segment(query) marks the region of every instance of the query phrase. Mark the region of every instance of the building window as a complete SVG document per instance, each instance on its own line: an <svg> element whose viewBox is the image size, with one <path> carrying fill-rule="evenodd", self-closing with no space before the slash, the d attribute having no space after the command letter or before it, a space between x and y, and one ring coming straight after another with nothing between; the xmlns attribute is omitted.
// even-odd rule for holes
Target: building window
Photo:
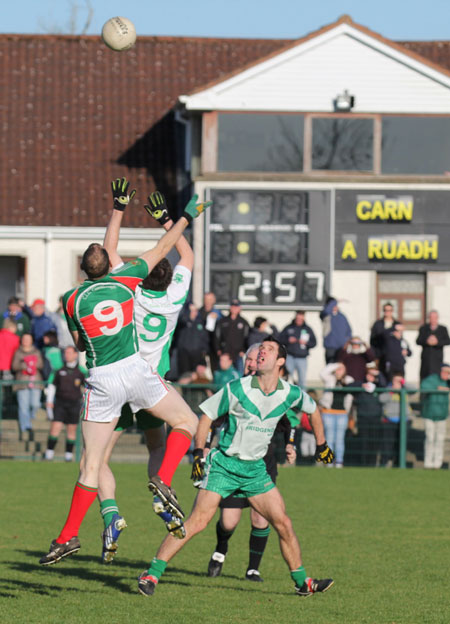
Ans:
<svg viewBox="0 0 450 624"><path fill-rule="evenodd" d="M8 299L12 296L17 296L22 299L26 299L25 285L26 265L26 259L18 256L0 256L0 311L6 310Z"/></svg>
<svg viewBox="0 0 450 624"><path fill-rule="evenodd" d="M450 117L409 117L387 116L382 118L382 174L431 174L442 175L450 170Z"/></svg>
<svg viewBox="0 0 450 624"><path fill-rule="evenodd" d="M341 118L334 116L332 117L312 118L312 170L356 171L373 172L373 139L374 135L373 124L373 119L365 118Z"/></svg>
<svg viewBox="0 0 450 624"><path fill-rule="evenodd" d="M377 277L377 319L383 315L383 306L388 302L392 304L394 311L394 317L400 321L407 329L416 329L424 322L425 312L425 274L403 273L379 273Z"/></svg>
<svg viewBox="0 0 450 624"><path fill-rule="evenodd" d="M233 114L219 113L218 118L218 171L260 171L283 172L298 172L303 170L303 115L259 114Z"/></svg>

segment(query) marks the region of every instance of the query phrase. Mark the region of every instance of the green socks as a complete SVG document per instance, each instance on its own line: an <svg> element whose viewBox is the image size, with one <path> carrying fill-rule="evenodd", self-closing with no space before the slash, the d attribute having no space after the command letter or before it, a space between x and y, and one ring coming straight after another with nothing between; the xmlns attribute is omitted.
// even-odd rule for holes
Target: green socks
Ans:
<svg viewBox="0 0 450 624"><path fill-rule="evenodd" d="M165 571L167 566L167 562L154 557L148 570L148 575L154 577L158 582L160 578Z"/></svg>
<svg viewBox="0 0 450 624"><path fill-rule="evenodd" d="M295 570L291 571L291 577L294 581L295 583L298 587L302 587L307 577L306 570L305 572L304 566L301 566Z"/></svg>
<svg viewBox="0 0 450 624"><path fill-rule="evenodd" d="M104 523L105 530L111 522L114 515L119 513L117 502L113 499L106 499L100 503L100 512L102 516Z"/></svg>

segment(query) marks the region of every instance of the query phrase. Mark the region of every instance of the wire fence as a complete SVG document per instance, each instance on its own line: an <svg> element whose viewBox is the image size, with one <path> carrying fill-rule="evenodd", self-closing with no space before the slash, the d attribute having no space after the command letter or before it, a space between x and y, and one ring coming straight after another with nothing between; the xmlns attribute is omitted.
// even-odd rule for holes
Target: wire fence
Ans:
<svg viewBox="0 0 450 624"><path fill-rule="evenodd" d="M312 386L307 388L319 401L324 391L353 395L353 406L349 414L344 437L344 465L349 466L397 466L401 468L423 466L425 438L424 420L421 416L423 404L429 394L449 394L444 391L402 387L399 391L389 388L376 388L372 394L373 398L389 392L398 404L398 421L388 420L381 409L378 417L370 416L366 409L359 407L358 395L368 392L363 388L325 388L321 386ZM0 459L43 460L52 421L48 419L45 404L45 395L43 387L39 407L32 423L32 432L20 432L18 416L17 387L22 385L26 388L27 383L4 379L0 383ZM134 426L122 435L113 453L113 461L132 463L147 463L148 453L143 434ZM173 384L196 414L200 416L199 404L218 389L212 384ZM314 441L311 433L303 429L299 423L296 432L297 465L314 464ZM275 434L274 439L277 461L281 464L285 463L284 438L281 434ZM55 451L55 460L60 461L64 460L64 448L65 432L64 427ZM73 459L79 460L83 449L79 426ZM450 459L450 440L446 436L444 452L444 467L448 467ZM334 446L334 440L329 440L330 445ZM188 454L186 461L191 459Z"/></svg>

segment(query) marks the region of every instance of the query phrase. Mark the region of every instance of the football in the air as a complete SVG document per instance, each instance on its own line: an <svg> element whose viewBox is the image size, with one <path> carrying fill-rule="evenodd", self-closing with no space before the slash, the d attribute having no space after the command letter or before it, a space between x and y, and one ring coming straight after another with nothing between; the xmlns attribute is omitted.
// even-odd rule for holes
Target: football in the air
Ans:
<svg viewBox="0 0 450 624"><path fill-rule="evenodd" d="M113 17L105 23L102 29L102 39L107 46L113 50L118 51L123 51L132 47L136 41L136 32L134 24L128 19L124 17Z"/></svg>

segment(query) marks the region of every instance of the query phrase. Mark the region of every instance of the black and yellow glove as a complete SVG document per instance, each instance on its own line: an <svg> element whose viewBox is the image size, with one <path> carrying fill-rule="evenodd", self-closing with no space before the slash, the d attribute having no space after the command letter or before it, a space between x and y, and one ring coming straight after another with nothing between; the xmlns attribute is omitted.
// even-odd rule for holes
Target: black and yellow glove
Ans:
<svg viewBox="0 0 450 624"><path fill-rule="evenodd" d="M164 195L158 191L155 191L148 196L148 204L144 205L144 207L149 214L161 225L163 225L168 222L171 218L168 212L166 204Z"/></svg>
<svg viewBox="0 0 450 624"><path fill-rule="evenodd" d="M123 212L136 193L136 191L134 188L128 195L129 183L126 178L118 178L111 182L112 193L113 195L114 209L118 210Z"/></svg>
<svg viewBox="0 0 450 624"><path fill-rule="evenodd" d="M192 467L191 478L194 482L193 485L198 488L203 480L204 474L204 470L205 460L203 456L203 449L195 449L193 452L193 463Z"/></svg>
<svg viewBox="0 0 450 624"><path fill-rule="evenodd" d="M332 450L328 446L326 442L322 444L316 446L315 457L316 462L322 462L325 464L329 464L333 462L334 458L334 454Z"/></svg>
<svg viewBox="0 0 450 624"><path fill-rule="evenodd" d="M207 208L212 205L213 202L211 201L197 203L198 201L198 195L194 195L185 207L183 215L188 221L190 224L193 219L197 217Z"/></svg>

